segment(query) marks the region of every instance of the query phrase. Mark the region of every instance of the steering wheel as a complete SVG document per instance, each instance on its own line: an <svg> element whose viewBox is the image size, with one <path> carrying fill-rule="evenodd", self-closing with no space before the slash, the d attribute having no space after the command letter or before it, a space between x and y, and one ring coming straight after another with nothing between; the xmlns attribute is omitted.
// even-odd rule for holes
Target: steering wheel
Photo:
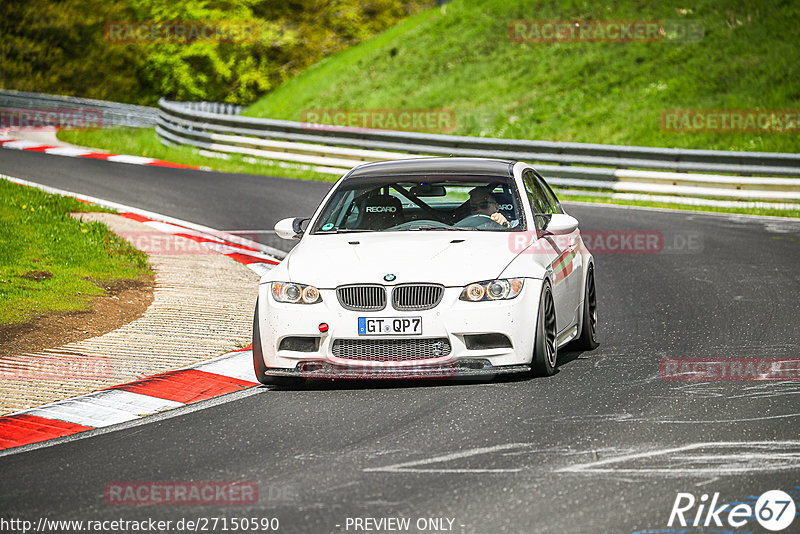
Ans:
<svg viewBox="0 0 800 534"><path fill-rule="evenodd" d="M491 216L484 214L471 214L458 222L453 226L460 227L472 227L478 229L484 229L505 228L502 224L498 223L491 218Z"/></svg>
<svg viewBox="0 0 800 534"><path fill-rule="evenodd" d="M402 223L389 228L391 230L397 230L414 229L415 227L430 226L438 228L448 228L451 226L444 223L438 221L427 219L419 219Z"/></svg>

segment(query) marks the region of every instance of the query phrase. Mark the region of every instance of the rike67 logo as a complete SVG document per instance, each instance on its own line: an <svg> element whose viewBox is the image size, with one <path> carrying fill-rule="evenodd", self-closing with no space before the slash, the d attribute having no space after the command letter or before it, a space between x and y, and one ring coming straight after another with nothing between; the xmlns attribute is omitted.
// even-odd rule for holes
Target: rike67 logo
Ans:
<svg viewBox="0 0 800 534"><path fill-rule="evenodd" d="M795 519L796 511L795 503L790 495L780 490L771 490L762 494L753 505L742 502L719 504L719 493L714 493L710 500L708 494L703 494L698 500L692 493L678 493L669 518L668 526L695 527L722 527L727 526L735 528L741 527L754 519L764 528L771 531L781 531L789 527Z"/></svg>

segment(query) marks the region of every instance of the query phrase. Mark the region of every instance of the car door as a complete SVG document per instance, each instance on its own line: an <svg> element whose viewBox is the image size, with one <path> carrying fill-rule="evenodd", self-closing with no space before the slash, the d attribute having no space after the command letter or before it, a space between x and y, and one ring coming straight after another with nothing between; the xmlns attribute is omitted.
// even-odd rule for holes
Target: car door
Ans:
<svg viewBox="0 0 800 534"><path fill-rule="evenodd" d="M538 236L531 252L536 260L552 272L551 280L556 313L557 330L560 333L575 321L575 312L579 295L576 296L574 265L576 261L576 235L570 234L565 236L546 235ZM523 182L529 203L534 216L558 213L562 211L554 195L540 177L535 174L532 169L525 169L523 173Z"/></svg>
<svg viewBox="0 0 800 534"><path fill-rule="evenodd" d="M566 305L573 311L572 316L564 325L577 324L578 314L581 310L579 305L583 287L583 266L579 249L580 230L576 229L573 233L558 237L567 249L566 255L560 262L560 266L554 266L554 275L558 267L559 283L563 279L565 292L568 296ZM553 209L553 213L564 213L559 201L550 187L538 173L534 172L537 181Z"/></svg>

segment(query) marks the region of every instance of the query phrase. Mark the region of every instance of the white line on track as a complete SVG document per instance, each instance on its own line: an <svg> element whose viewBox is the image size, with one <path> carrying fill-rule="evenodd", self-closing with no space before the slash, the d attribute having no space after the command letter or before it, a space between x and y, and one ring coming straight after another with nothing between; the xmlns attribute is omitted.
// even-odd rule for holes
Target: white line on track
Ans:
<svg viewBox="0 0 800 534"><path fill-rule="evenodd" d="M752 442L705 442L690 444L678 447L654 450L629 454L566 467L555 471L561 473L596 474L612 474L674 476L717 476L797 470L800 466L800 441L756 441ZM656 460L662 459L663 465L641 465L642 460ZM734 450L731 454L725 454L718 451ZM631 467L616 467L627 463ZM630 465L638 461L640 465Z"/></svg>
<svg viewBox="0 0 800 534"><path fill-rule="evenodd" d="M450 469L440 468L429 468L425 469L416 467L472 457L480 455L509 450L530 448L534 444L524 443L509 443L495 446L475 448L464 451L435 456L430 458L394 464L382 467L364 469L365 472L418 473L513 473L522 471L522 467L514 468L454 468Z"/></svg>

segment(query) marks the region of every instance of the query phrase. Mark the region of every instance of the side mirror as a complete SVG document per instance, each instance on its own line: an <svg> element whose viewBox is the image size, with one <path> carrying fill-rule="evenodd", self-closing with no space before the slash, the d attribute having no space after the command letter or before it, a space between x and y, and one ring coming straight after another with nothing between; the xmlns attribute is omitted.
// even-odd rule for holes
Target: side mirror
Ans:
<svg viewBox="0 0 800 534"><path fill-rule="evenodd" d="M309 218L293 217L280 220L275 226L274 229L279 238L286 239L300 239L304 231L302 228L302 223L310 219Z"/></svg>
<svg viewBox="0 0 800 534"><path fill-rule="evenodd" d="M534 220L538 238L548 235L562 235L574 232L578 227L578 221L574 218L565 214L534 214Z"/></svg>
<svg viewBox="0 0 800 534"><path fill-rule="evenodd" d="M546 234L561 235L573 233L578 228L579 222L572 216L565 214L552 214L548 223L542 230L544 230Z"/></svg>

